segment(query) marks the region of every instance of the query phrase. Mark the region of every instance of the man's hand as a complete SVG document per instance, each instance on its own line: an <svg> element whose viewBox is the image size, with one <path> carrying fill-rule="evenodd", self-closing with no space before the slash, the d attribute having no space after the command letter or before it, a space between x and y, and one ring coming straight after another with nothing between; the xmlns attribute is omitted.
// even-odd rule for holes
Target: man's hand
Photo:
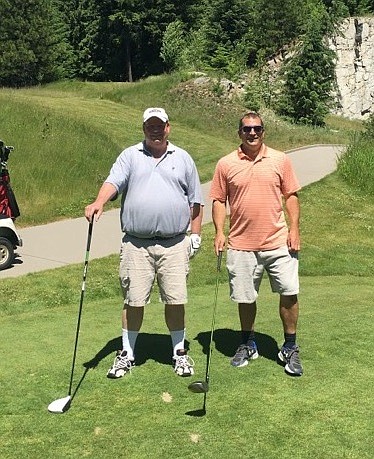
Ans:
<svg viewBox="0 0 374 459"><path fill-rule="evenodd" d="M201 244L201 237L197 234L192 234L188 237L190 238L190 243L189 256L190 258L194 257L200 248Z"/></svg>

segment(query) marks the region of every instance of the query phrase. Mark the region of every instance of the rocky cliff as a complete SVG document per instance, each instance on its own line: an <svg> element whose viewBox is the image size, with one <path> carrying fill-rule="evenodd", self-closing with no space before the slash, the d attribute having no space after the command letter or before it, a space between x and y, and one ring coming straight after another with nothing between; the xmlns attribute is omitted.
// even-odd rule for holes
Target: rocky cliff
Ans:
<svg viewBox="0 0 374 459"><path fill-rule="evenodd" d="M336 111L337 114L353 119L366 119L370 114L374 112L374 18L364 17L346 19L342 25L340 32L330 43L331 48L337 53L336 71L337 83L339 92L338 99L340 107Z"/></svg>

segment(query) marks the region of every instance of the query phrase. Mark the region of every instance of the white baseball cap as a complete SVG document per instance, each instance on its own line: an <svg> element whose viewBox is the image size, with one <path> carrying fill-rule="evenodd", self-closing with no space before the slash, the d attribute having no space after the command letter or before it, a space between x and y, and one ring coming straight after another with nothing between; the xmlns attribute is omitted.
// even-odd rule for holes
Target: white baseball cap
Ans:
<svg viewBox="0 0 374 459"><path fill-rule="evenodd" d="M144 112L143 117L143 121L144 123L150 119L150 118L155 117L159 118L161 120L166 123L169 119L167 114L163 108L151 107L153 108L147 108Z"/></svg>

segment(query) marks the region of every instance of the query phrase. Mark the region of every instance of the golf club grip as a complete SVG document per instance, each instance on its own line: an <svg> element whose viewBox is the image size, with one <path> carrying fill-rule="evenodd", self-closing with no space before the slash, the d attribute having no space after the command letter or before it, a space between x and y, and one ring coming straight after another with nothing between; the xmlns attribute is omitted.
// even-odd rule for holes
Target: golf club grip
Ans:
<svg viewBox="0 0 374 459"><path fill-rule="evenodd" d="M86 250L85 257L83 274L82 291L83 293L85 289L85 283L87 274L88 266L89 255L90 251L93 228L94 218L93 216L91 220L89 223L88 233Z"/></svg>
<svg viewBox="0 0 374 459"><path fill-rule="evenodd" d="M87 257L88 252L89 254L90 249L92 236L94 220L94 215L89 223L88 234L87 242L86 253L86 259Z"/></svg>

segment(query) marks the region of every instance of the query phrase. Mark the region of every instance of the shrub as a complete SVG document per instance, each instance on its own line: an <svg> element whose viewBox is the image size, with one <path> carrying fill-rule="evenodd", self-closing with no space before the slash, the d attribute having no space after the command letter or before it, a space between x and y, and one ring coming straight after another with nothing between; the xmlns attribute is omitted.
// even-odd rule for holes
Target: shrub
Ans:
<svg viewBox="0 0 374 459"><path fill-rule="evenodd" d="M368 120L364 124L365 131L359 133L355 133L346 151L341 157L338 162L338 172L344 179L349 184L369 195L374 195L374 149L373 145L374 137L374 115L372 114Z"/></svg>

